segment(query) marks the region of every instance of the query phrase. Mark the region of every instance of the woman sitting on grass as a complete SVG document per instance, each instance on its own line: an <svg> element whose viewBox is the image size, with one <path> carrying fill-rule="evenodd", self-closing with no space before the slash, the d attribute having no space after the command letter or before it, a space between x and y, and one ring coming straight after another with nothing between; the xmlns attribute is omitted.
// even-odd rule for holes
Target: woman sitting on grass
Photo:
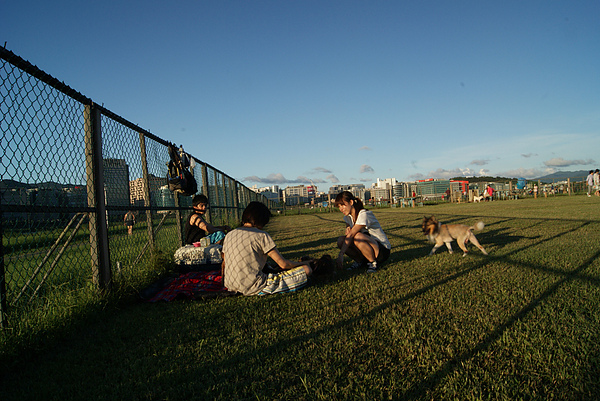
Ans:
<svg viewBox="0 0 600 401"><path fill-rule="evenodd" d="M335 205L344 214L343 218L346 224L345 236L340 236L337 241L340 252L337 261L337 266L341 269L345 253L355 261L351 267L352 269L367 265L367 272L376 272L380 264L386 261L390 255L391 245L387 237L378 221L372 212L364 208L362 201L358 199L349 191L343 191L336 196Z"/></svg>
<svg viewBox="0 0 600 401"><path fill-rule="evenodd" d="M305 286L312 271L310 264L311 260L296 262L285 259L278 251L274 242L270 235L261 229L269 222L271 213L267 206L259 202L254 201L247 206L242 215L242 226L228 233L225 237L223 245L223 253L224 257L223 266L224 285L230 291L236 291L246 295L263 295L295 291ZM274 273L264 273L263 269L269 256L283 271Z"/></svg>

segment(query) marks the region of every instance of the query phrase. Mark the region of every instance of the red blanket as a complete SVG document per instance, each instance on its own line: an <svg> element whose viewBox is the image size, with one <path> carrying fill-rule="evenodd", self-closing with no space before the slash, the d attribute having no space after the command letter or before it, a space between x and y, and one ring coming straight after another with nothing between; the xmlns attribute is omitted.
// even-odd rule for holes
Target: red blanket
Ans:
<svg viewBox="0 0 600 401"><path fill-rule="evenodd" d="M230 293L223 285L223 279L220 270L215 271L201 272L190 272L179 276L166 283L165 287L154 296L147 302L166 301L170 301L179 296L192 299L196 298L202 293L208 292L213 294L224 293Z"/></svg>

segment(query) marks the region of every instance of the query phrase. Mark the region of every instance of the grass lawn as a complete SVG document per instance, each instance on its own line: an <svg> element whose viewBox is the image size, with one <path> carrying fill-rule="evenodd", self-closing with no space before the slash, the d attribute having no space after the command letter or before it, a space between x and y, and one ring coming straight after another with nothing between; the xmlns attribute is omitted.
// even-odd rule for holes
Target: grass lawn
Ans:
<svg viewBox="0 0 600 401"><path fill-rule="evenodd" d="M194 399L240 400L523 399L594 399L600 391L600 198L581 196L563 197L373 210L394 246L389 262L376 274L343 271L294 294L259 297L232 297L201 301L180 301L153 304L125 300L73 315L64 325L43 332L37 341L0 357L0 398L4 400L171 400ZM286 257L337 255L335 241L343 232L342 215L337 212L274 218L267 228ZM441 248L435 256L427 256L432 246L425 239L419 226L424 215L434 215L443 222L472 224L482 219L487 227L476 235L490 255L486 257L472 245L466 258Z"/></svg>

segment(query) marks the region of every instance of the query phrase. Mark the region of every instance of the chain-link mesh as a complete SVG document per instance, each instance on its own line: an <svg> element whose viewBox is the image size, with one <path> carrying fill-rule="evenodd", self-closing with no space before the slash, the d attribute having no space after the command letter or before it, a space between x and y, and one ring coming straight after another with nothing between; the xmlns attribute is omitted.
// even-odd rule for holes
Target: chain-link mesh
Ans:
<svg viewBox="0 0 600 401"><path fill-rule="evenodd" d="M176 195L168 189L167 166L169 161L168 142L151 134L105 109L94 105L92 101L0 46L0 146L2 153L0 164L0 231L3 237L0 252L0 322L4 326L7 310L15 314L24 313L32 303L44 307L41 301L64 295L65 291L89 291L91 281L101 288L107 288L136 266L156 249L171 252L182 245L182 227L191 207L192 197ZM261 200L271 207L267 200L216 169L194 158L196 164L193 173L198 185L198 192L209 196L210 206L207 218L215 225L236 225L244 207L252 200Z"/></svg>

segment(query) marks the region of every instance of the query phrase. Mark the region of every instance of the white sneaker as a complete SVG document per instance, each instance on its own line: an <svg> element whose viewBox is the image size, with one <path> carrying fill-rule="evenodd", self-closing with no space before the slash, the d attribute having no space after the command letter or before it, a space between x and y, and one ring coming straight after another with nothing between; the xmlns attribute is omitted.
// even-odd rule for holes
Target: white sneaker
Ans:
<svg viewBox="0 0 600 401"><path fill-rule="evenodd" d="M367 273L373 273L378 271L377 262L375 261L367 264Z"/></svg>

